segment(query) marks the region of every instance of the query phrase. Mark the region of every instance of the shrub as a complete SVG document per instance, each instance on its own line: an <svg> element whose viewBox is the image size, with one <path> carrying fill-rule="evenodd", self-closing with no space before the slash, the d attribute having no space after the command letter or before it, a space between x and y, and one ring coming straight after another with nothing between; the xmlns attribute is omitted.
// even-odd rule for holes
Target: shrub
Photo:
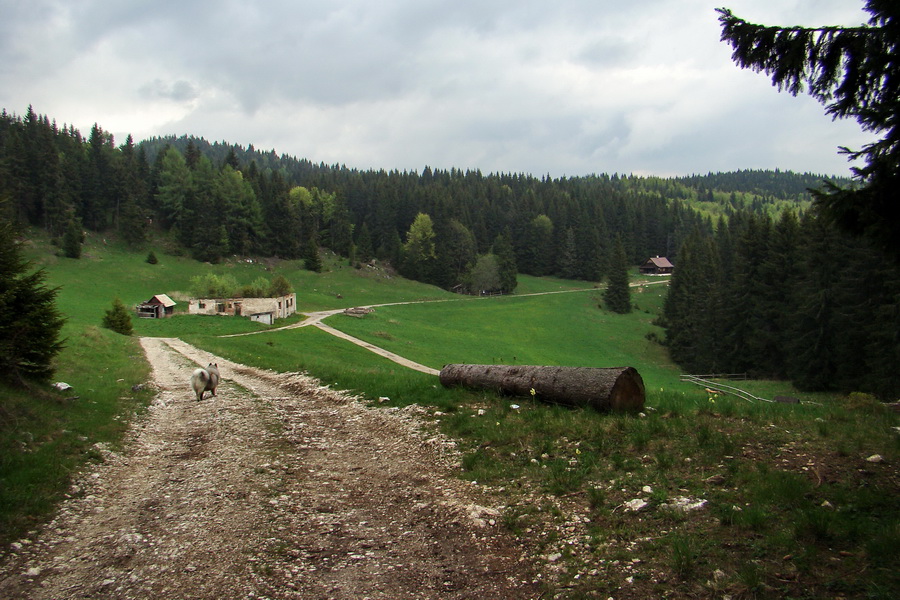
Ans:
<svg viewBox="0 0 900 600"><path fill-rule="evenodd" d="M111 309L106 311L103 321L103 326L123 335L131 336L133 332L133 328L130 313L121 300L117 297L115 298Z"/></svg>
<svg viewBox="0 0 900 600"><path fill-rule="evenodd" d="M292 287L288 281L284 276L279 274L274 277L269 288L269 294L273 297L284 296L293 292Z"/></svg>

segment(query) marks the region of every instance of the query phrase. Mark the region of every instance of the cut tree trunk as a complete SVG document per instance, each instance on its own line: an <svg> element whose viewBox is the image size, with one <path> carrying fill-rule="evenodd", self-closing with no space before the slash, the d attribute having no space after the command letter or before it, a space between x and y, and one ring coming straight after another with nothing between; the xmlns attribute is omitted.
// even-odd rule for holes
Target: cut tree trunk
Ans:
<svg viewBox="0 0 900 600"><path fill-rule="evenodd" d="M602 411L640 411L645 403L645 388L640 374L633 367L606 368L449 364L440 371L440 383L446 387L457 385L475 388L484 388L519 396L532 396L543 401L579 407L587 406Z"/></svg>

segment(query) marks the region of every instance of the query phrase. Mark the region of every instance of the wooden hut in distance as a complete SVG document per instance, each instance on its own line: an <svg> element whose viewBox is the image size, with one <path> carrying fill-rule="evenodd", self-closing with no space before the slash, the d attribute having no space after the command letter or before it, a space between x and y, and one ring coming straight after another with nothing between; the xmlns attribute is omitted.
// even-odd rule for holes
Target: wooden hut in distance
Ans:
<svg viewBox="0 0 900 600"><path fill-rule="evenodd" d="M672 274L674 267L672 263L667 258L658 256L653 258L648 259L644 264L639 267L639 273L647 275L663 275Z"/></svg>
<svg viewBox="0 0 900 600"><path fill-rule="evenodd" d="M156 294L146 302L136 305L137 313L140 318L164 318L174 315L174 306L177 304L167 294Z"/></svg>

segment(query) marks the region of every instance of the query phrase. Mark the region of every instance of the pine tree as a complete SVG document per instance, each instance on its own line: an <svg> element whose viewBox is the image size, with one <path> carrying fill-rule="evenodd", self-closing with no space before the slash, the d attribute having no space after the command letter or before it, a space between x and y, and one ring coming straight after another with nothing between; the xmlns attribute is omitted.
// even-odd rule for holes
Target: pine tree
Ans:
<svg viewBox="0 0 900 600"><path fill-rule="evenodd" d="M314 237L309 237L305 246L303 257L305 264L305 269L318 273L322 272L323 266L319 251L319 247Z"/></svg>
<svg viewBox="0 0 900 600"><path fill-rule="evenodd" d="M373 258L374 254L372 243L371 234L367 224L364 222L360 228L357 236L356 247L357 247L356 254L358 259L362 262L368 262Z"/></svg>
<svg viewBox="0 0 900 600"><path fill-rule="evenodd" d="M574 231L572 228L568 228L565 233L565 237L559 258L558 270L561 277L568 279L574 279L578 277L577 248Z"/></svg>
<svg viewBox="0 0 900 600"><path fill-rule="evenodd" d="M158 171L158 189L156 202L162 214L163 225L168 228L179 227L185 218L184 211L187 195L191 186L191 173L187 166L184 156L176 148L170 148L161 154L162 158L157 157Z"/></svg>
<svg viewBox="0 0 900 600"><path fill-rule="evenodd" d="M148 237L148 233L147 218L142 208L134 199L129 197L124 202L121 208L121 213L119 221L119 230L123 240L133 247L139 247L147 241Z"/></svg>
<svg viewBox="0 0 900 600"><path fill-rule="evenodd" d="M512 293L517 288L517 267L514 249L509 239L508 235L506 233L498 235L493 246L493 252L497 261L498 274L500 282L500 291L506 294Z"/></svg>
<svg viewBox="0 0 900 600"><path fill-rule="evenodd" d="M631 312L632 308L631 304L628 271L628 263L625 250L621 237L617 236L615 241L610 259L607 281L607 287L603 294L603 302L607 309L617 313L624 314Z"/></svg>
<svg viewBox="0 0 900 600"><path fill-rule="evenodd" d="M671 279L662 317L662 321L666 329L666 344L673 360L686 370L693 373L716 372L727 368L722 359L721 278L717 250L712 238L705 236L698 230L687 237L678 252L678 264Z"/></svg>
<svg viewBox="0 0 900 600"><path fill-rule="evenodd" d="M804 291L795 307L790 339L788 367L792 381L800 390L815 391L828 390L834 387L833 375L838 367L837 346L840 342L840 334L836 322L841 308L835 304L835 286L841 257L839 239L835 231L817 219L808 219L804 234L801 262L801 275L797 286Z"/></svg>
<svg viewBox="0 0 900 600"><path fill-rule="evenodd" d="M128 336L132 335L133 329L130 312L117 296L113 301L112 308L106 311L102 323L104 327L112 330L120 334Z"/></svg>
<svg viewBox="0 0 900 600"><path fill-rule="evenodd" d="M27 275L30 265L23 257L10 224L0 220L0 308L0 377L11 383L22 384L29 380L45 381L53 374L52 360L63 347L58 337L64 321L55 304L58 290L45 287L45 274L42 269Z"/></svg>
<svg viewBox="0 0 900 600"><path fill-rule="evenodd" d="M900 236L896 236L895 227L900 217L900 206L896 201L896 190L900 188L900 64L896 57L900 54L900 4L892 0L866 0L864 8L871 16L867 25L856 27L775 27L752 24L737 17L729 9L719 9L723 40L729 42L734 49L733 58L740 67L766 72L778 88L794 95L805 91L826 107L826 113L835 118L855 118L863 129L883 137L857 151L842 149L852 159L863 158L867 165L853 170L862 183L862 187L843 189L830 185L816 195L817 205L823 214L846 231L869 238L881 248L900 255Z"/></svg>
<svg viewBox="0 0 900 600"><path fill-rule="evenodd" d="M62 248L64 255L68 258L78 259L81 257L82 233L81 229L75 220L71 219L68 224L62 240Z"/></svg>

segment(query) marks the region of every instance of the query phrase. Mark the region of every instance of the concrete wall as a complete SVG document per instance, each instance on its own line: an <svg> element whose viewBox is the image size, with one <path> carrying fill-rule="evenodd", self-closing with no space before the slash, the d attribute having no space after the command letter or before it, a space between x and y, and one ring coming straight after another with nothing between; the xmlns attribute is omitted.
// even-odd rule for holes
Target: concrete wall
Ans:
<svg viewBox="0 0 900 600"><path fill-rule="evenodd" d="M223 315L230 316L239 315L248 317L255 314L272 313L275 319L288 317L296 312L296 294L290 294L285 296L273 298L239 298L217 299L190 299L189 304L189 314Z"/></svg>

